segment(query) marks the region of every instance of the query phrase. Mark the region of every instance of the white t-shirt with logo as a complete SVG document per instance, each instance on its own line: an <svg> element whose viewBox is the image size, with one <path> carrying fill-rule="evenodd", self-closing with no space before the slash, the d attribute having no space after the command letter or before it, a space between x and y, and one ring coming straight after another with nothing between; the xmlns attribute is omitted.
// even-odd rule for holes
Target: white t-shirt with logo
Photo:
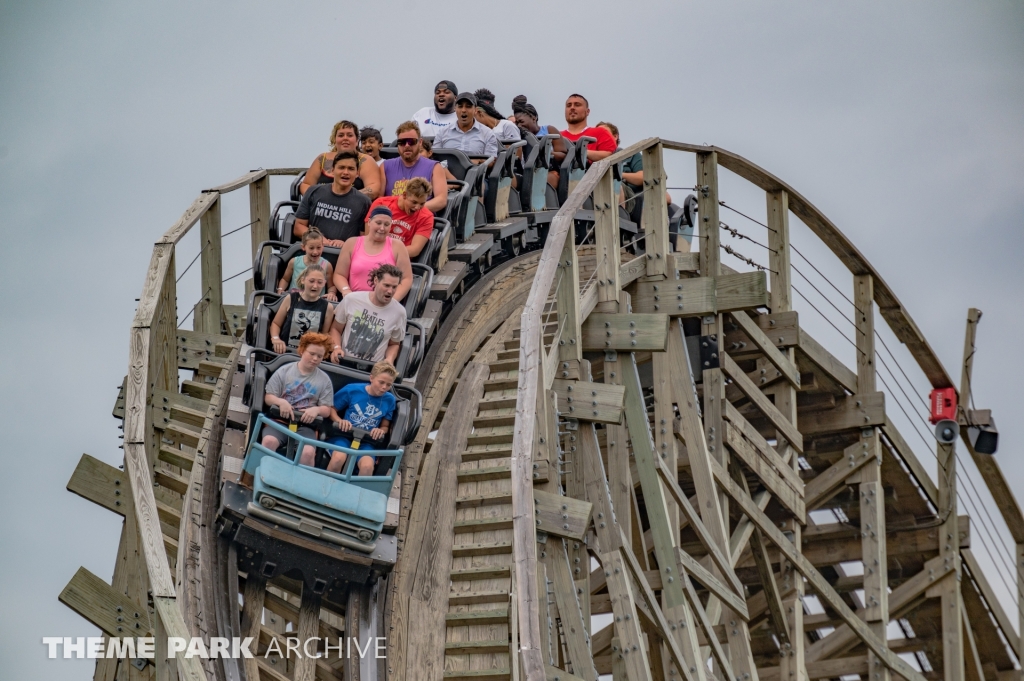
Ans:
<svg viewBox="0 0 1024 681"><path fill-rule="evenodd" d="M412 118L419 126L421 136L426 137L434 137L443 129L455 123L458 118L454 110L450 113L444 114L437 112L433 106L428 106L421 109L414 114Z"/></svg>

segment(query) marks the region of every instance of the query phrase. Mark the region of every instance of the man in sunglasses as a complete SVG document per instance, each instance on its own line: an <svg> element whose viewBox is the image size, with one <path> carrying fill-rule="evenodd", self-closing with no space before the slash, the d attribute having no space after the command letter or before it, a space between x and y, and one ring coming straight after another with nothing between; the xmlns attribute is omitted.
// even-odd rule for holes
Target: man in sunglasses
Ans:
<svg viewBox="0 0 1024 681"><path fill-rule="evenodd" d="M425 206L436 214L444 209L447 202L447 182L444 168L436 161L423 157L419 127L415 121L408 121L399 125L396 132L399 157L385 160L381 166L383 177L384 196L399 196L403 194L409 181L417 177L424 179L432 188Z"/></svg>
<svg viewBox="0 0 1024 681"><path fill-rule="evenodd" d="M435 85L434 96L434 105L430 107L425 107L416 112L411 119L418 124L421 135L428 137L434 137L443 129L455 123L456 115L454 110L456 97L459 91L452 81L444 80Z"/></svg>

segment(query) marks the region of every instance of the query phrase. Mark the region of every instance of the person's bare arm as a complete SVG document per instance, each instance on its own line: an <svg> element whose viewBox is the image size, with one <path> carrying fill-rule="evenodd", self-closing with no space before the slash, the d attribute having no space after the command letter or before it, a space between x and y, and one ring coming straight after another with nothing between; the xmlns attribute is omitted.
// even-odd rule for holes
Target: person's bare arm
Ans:
<svg viewBox="0 0 1024 681"><path fill-rule="evenodd" d="M433 194L432 198L425 204L427 208L436 213L444 210L447 204L447 179L445 174L446 170L439 162L433 168L431 176L431 183Z"/></svg>
<svg viewBox="0 0 1024 681"><path fill-rule="evenodd" d="M380 440L389 432L390 426L390 419L382 419L377 428L372 429L369 435L371 440Z"/></svg>
<svg viewBox="0 0 1024 681"><path fill-rule="evenodd" d="M317 183L320 173L320 165L323 154L316 156L300 185L300 195L304 194L309 188Z"/></svg>
<svg viewBox="0 0 1024 681"><path fill-rule="evenodd" d="M331 329L333 328L334 312L334 307L328 303L327 308L324 316L324 320L319 331L321 333L325 333L329 334Z"/></svg>
<svg viewBox="0 0 1024 681"><path fill-rule="evenodd" d="M371 200L375 199L381 195L383 186L381 182L381 170L373 160L367 156L366 158L361 161L359 175L363 182L363 188L361 191L368 196Z"/></svg>
<svg viewBox="0 0 1024 681"><path fill-rule="evenodd" d="M348 275L350 274L351 258L354 247L355 239L349 239L342 248L337 261L337 266L334 273L333 280L334 284L337 289L340 296L343 297L351 290L348 279Z"/></svg>
<svg viewBox="0 0 1024 681"><path fill-rule="evenodd" d="M288 264L282 276L282 277L278 283L277 292L282 293L288 288L292 278L294 270L294 258L288 262Z"/></svg>
<svg viewBox="0 0 1024 681"><path fill-rule="evenodd" d="M339 298L337 290L333 283L333 276L334 268L328 261L326 268L326 278L328 283L327 296L328 300L335 303Z"/></svg>
<svg viewBox="0 0 1024 681"><path fill-rule="evenodd" d="M389 339L387 348L385 354L385 360L394 365L400 350L400 342Z"/></svg>
<svg viewBox="0 0 1024 681"><path fill-rule="evenodd" d="M396 291L394 298L399 301L403 301L411 288L413 275L411 267L411 262L408 251L405 246L401 241L395 239L390 241L392 241L397 267L402 270L403 274L402 279Z"/></svg>
<svg viewBox="0 0 1024 681"><path fill-rule="evenodd" d="M308 231L309 227L308 220L296 218L293 227L293 233L296 239L299 239ZM329 241L325 239L325 244Z"/></svg>
<svg viewBox="0 0 1024 681"><path fill-rule="evenodd" d="M344 357L344 351L342 347L342 340L345 326L345 322L340 319L335 318L331 327L330 335L334 348L331 354L330 358L332 362L337 363L339 359Z"/></svg>
<svg viewBox="0 0 1024 681"><path fill-rule="evenodd" d="M282 302L274 318L271 323L271 340L274 353L283 354L287 349L286 343L280 338L281 330L290 308L290 301L291 297L287 296Z"/></svg>
<svg viewBox="0 0 1024 681"><path fill-rule="evenodd" d="M277 406L279 410L282 419L293 420L295 413L291 405L284 398L268 393L264 397L264 403L270 407ZM275 437L280 438L284 436L275 435Z"/></svg>
<svg viewBox="0 0 1024 681"><path fill-rule="evenodd" d="M418 256L429 241L428 237L418 234L413 236L412 243L407 248L410 258Z"/></svg>
<svg viewBox="0 0 1024 681"><path fill-rule="evenodd" d="M551 126L549 126L547 131L538 131L542 134L554 134L559 135L556 139L552 140L552 147L553 151L552 158L560 164L564 159L567 152L567 149L563 139L560 135L557 130L552 130Z"/></svg>
<svg viewBox="0 0 1024 681"><path fill-rule="evenodd" d="M643 170L633 172L623 172L622 177L623 181L635 186L639 186L643 184L643 179L644 177Z"/></svg>
<svg viewBox="0 0 1024 681"><path fill-rule="evenodd" d="M606 158L614 153L613 151L597 151L588 149L587 154L587 161L595 162Z"/></svg>

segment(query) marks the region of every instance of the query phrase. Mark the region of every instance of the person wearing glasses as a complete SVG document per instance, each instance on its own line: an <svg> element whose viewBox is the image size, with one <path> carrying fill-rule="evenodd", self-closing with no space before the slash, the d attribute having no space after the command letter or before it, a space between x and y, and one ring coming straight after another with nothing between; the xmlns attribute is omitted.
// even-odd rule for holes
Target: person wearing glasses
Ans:
<svg viewBox="0 0 1024 681"><path fill-rule="evenodd" d="M456 117L454 110L456 97L459 91L452 81L444 80L435 85L433 106L425 107L419 110L413 115L412 120L416 122L422 135L429 137L434 137L443 129L455 123Z"/></svg>
<svg viewBox="0 0 1024 681"><path fill-rule="evenodd" d="M431 188L425 207L436 213L443 211L447 203L447 182L444 169L438 162L422 156L420 129L416 121L408 121L399 125L396 132L399 157L387 160L380 166L385 196L399 196L403 194L409 181L418 177L424 179Z"/></svg>

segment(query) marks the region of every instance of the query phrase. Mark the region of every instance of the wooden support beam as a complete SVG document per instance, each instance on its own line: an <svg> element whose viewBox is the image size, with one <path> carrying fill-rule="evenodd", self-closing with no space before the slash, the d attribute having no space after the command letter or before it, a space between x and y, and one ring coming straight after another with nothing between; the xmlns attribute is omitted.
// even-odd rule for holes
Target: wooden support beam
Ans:
<svg viewBox="0 0 1024 681"><path fill-rule="evenodd" d="M801 328L800 332L799 349L811 362L817 366L828 376L834 380L842 387L852 393L857 393L857 375L826 350L805 331Z"/></svg>
<svg viewBox="0 0 1024 681"><path fill-rule="evenodd" d="M804 484L789 466L781 465L781 457L768 458L764 456L742 436L740 429L730 422L723 422L723 441L736 456L753 472L757 475L760 481L771 494L802 523L806 523L805 505L803 492ZM795 477L796 483L791 479Z"/></svg>
<svg viewBox="0 0 1024 681"><path fill-rule="evenodd" d="M860 441L844 449L842 457L826 470L819 473L806 484L805 491L805 501L807 510L813 510L831 498L846 482L852 476L856 474L869 463L877 465L878 459L867 441Z"/></svg>
<svg viewBox="0 0 1024 681"><path fill-rule="evenodd" d="M607 312L619 312L618 302L622 285L620 281L620 248L618 198L614 194L614 181L611 172L607 172L600 178L594 191L595 221L594 234L596 249L595 255L596 259L597 299L599 303L611 305L613 309L603 309ZM638 277L641 270L637 267Z"/></svg>
<svg viewBox="0 0 1024 681"><path fill-rule="evenodd" d="M259 669L256 658L258 654L258 640L261 625L266 594L266 580L254 573L246 576L244 591L243 608L240 625L242 637L250 637L257 643L252 651L254 658L243 658L243 664L247 679L260 679Z"/></svg>
<svg viewBox="0 0 1024 681"><path fill-rule="evenodd" d="M250 228L252 257L256 257L259 244L270 239L270 226L271 210L269 177L265 174L260 177L254 177L249 185L250 220L252 224Z"/></svg>
<svg viewBox="0 0 1024 681"><path fill-rule="evenodd" d="M562 625L562 630L569 662L577 675L589 679L596 679L598 673L594 667L587 624L583 618L583 611L574 581L564 540L548 540L548 547L552 548L552 543L556 543L553 559L550 563L552 570L552 579L554 583L555 600Z"/></svg>
<svg viewBox="0 0 1024 681"><path fill-rule="evenodd" d="M825 604L836 612L850 629L891 669L910 681L924 681L924 677L907 663L887 648L884 640L880 640L852 610L821 574L794 546L790 541L727 474L717 462L712 462L721 489L737 503L740 509L782 553L806 579ZM808 648L808 658L812 657Z"/></svg>
<svg viewBox="0 0 1024 681"><path fill-rule="evenodd" d="M629 352L638 351L664 351L669 323L668 314L616 314L594 313L587 318L582 327L583 351L601 351L612 350Z"/></svg>
<svg viewBox="0 0 1024 681"><path fill-rule="evenodd" d="M296 630L296 634L301 646L311 639L317 638L319 634L321 595L314 592L304 585L302 589L301 599ZM317 661L317 657L308 657L303 650L303 654L296 659L294 670L294 681L315 681ZM349 635L358 635L357 631Z"/></svg>
<svg viewBox="0 0 1024 681"><path fill-rule="evenodd" d="M700 243L701 276L717 276L720 272L720 256L718 174L718 159L715 151L696 154L696 173L699 222L699 235L703 238Z"/></svg>
<svg viewBox="0 0 1024 681"><path fill-rule="evenodd" d="M798 369L788 356L784 355L760 327L744 312L732 312L731 317L750 340L753 345L781 372L786 380L795 388L800 388L800 377Z"/></svg>
<svg viewBox="0 0 1024 681"><path fill-rule="evenodd" d="M868 675L869 666L865 655L807 663L806 668L807 677L812 680L821 679L832 679L847 675L859 675L864 676ZM759 681L788 681L780 675L780 667L763 667L759 669Z"/></svg>
<svg viewBox="0 0 1024 681"><path fill-rule="evenodd" d="M643 191L648 195L643 199L641 225L646 235L644 243L647 259L647 267L646 276L651 277L666 277L670 270L669 256L671 249L669 242L669 229L666 196L666 178L663 162L663 151L660 143L642 150L643 166Z"/></svg>
<svg viewBox="0 0 1024 681"><path fill-rule="evenodd" d="M558 330L556 334L558 338L557 355L560 361L580 361L582 357L582 349L580 335L580 324L582 320L579 296L579 267L575 244L572 239L566 239L559 257L558 274L555 293L557 312Z"/></svg>
<svg viewBox="0 0 1024 681"><path fill-rule="evenodd" d="M67 486L68 490L88 500L123 516L130 507L128 503L130 491L127 485L124 472L87 454L83 454Z"/></svg>
<svg viewBox="0 0 1024 681"><path fill-rule="evenodd" d="M60 601L100 629L107 635L113 637L140 637L152 635L152 624L147 610L125 595L85 568L81 566L58 597Z"/></svg>
<svg viewBox="0 0 1024 681"><path fill-rule="evenodd" d="M620 424L622 420L624 393L624 387L608 384L562 379L555 379L551 387L556 391L561 409L570 418L586 421Z"/></svg>
<svg viewBox="0 0 1024 681"><path fill-rule="evenodd" d="M201 217L200 226L201 301L194 314L193 326L196 331L211 333L220 333L223 300L221 230L221 203L218 197Z"/></svg>
<svg viewBox="0 0 1024 681"><path fill-rule="evenodd" d="M926 498L933 506L938 507L938 490L930 474L888 417L886 417L886 421L881 427L881 431L897 454L907 466L909 471L920 487Z"/></svg>
<svg viewBox="0 0 1024 681"><path fill-rule="evenodd" d="M604 567L614 615L614 631L619 644L619 652L612 652L623 664L626 678L630 681L652 681L651 669L637 612L637 603L626 570L625 562L619 550L601 555L601 562ZM684 666L684 674L689 672Z"/></svg>
<svg viewBox="0 0 1024 681"><path fill-rule="evenodd" d="M662 313L674 316L696 316L738 310L752 309L766 305L768 300L767 281L764 272L745 272L708 277L635 283L633 290L633 308L635 312Z"/></svg>
<svg viewBox="0 0 1024 681"><path fill-rule="evenodd" d="M886 421L885 408L885 393L881 392L850 395L836 400L836 407L828 411L812 412L802 415L800 429L806 435L817 435L826 433L868 428L885 425Z"/></svg>
<svg viewBox="0 0 1024 681"><path fill-rule="evenodd" d="M769 420L772 424L798 452L803 453L803 436L793 423L783 415L775 405L759 389L736 364L728 354L723 352L720 358L723 371L732 379L734 383ZM802 420L801 427L806 432L805 424Z"/></svg>
<svg viewBox="0 0 1024 681"><path fill-rule="evenodd" d="M585 535L592 515L593 505L589 502L553 493L546 492L536 489L534 493L537 530L560 536L572 540L581 541Z"/></svg>

